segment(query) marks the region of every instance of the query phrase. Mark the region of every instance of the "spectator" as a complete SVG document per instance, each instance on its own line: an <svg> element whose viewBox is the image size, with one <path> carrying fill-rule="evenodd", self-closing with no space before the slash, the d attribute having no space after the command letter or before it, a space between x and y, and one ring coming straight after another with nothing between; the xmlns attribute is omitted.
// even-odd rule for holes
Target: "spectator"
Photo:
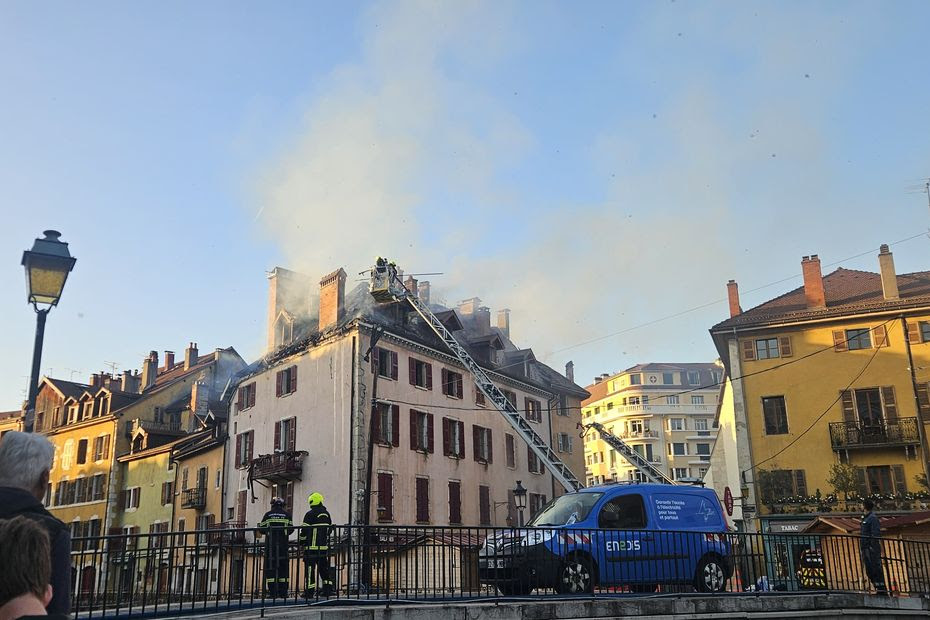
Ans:
<svg viewBox="0 0 930 620"><path fill-rule="evenodd" d="M862 561L869 579L874 586L878 595L887 595L881 560L881 531L878 518L874 511L874 503L869 499L863 499L862 504L866 511L861 522L861 533L860 544Z"/></svg>
<svg viewBox="0 0 930 620"><path fill-rule="evenodd" d="M11 431L5 434L0 442L0 519L10 519L16 516L24 516L44 527L50 541L51 583L53 595L47 606L49 614L70 614L71 550L70 534L64 523L52 516L41 503L45 496L54 456L54 447L48 439L41 435ZM1 563L3 574L13 572Z"/></svg>
<svg viewBox="0 0 930 620"><path fill-rule="evenodd" d="M0 566L4 567L0 579L0 620L25 620L38 617L48 617L45 608L54 595L50 584L51 560L49 537L44 527L32 519L23 516L19 516L12 519L0 522ZM65 615L55 613L56 618L65 619Z"/></svg>

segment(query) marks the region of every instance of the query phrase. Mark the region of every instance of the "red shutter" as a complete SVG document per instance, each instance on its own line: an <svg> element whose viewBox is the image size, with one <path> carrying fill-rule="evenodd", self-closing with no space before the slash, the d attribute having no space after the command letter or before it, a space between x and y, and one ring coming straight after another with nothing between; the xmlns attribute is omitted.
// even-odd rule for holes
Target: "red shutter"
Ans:
<svg viewBox="0 0 930 620"><path fill-rule="evenodd" d="M429 522L428 488L428 479L418 477L416 480L416 522Z"/></svg>
<svg viewBox="0 0 930 620"><path fill-rule="evenodd" d="M281 421L276 421L274 427L274 450L278 452L281 448Z"/></svg>
<svg viewBox="0 0 930 620"><path fill-rule="evenodd" d="M391 362L390 375L393 380L398 380L398 354L393 351L390 352Z"/></svg>
<svg viewBox="0 0 930 620"><path fill-rule="evenodd" d="M516 467L514 436L510 434L505 434L505 441L506 461L507 467Z"/></svg>
<svg viewBox="0 0 930 620"><path fill-rule="evenodd" d="M791 357L793 354L790 336L780 336L779 339L780 357Z"/></svg>
<svg viewBox="0 0 930 620"><path fill-rule="evenodd" d="M875 348L885 347L888 346L887 335L887 331L885 325L881 325L874 328L873 329L875 336Z"/></svg>
<svg viewBox="0 0 930 620"><path fill-rule="evenodd" d="M291 421L291 431L288 438L288 444L287 449L291 451L296 451L296 440L297 418L292 416Z"/></svg>
<svg viewBox="0 0 930 620"><path fill-rule="evenodd" d="M409 418L409 424L410 428L409 432L410 438L410 446L411 450L417 450L418 446L417 421L417 412L411 408Z"/></svg>
<svg viewBox="0 0 930 620"><path fill-rule="evenodd" d="M237 499L237 521L241 523L246 523L247 498L247 493L246 489L238 492Z"/></svg>
<svg viewBox="0 0 930 620"><path fill-rule="evenodd" d="M278 371L276 375L276 396L278 397L282 396L283 386L283 371Z"/></svg>
<svg viewBox="0 0 930 620"><path fill-rule="evenodd" d="M472 426L473 434L473 457L476 462L480 461L480 449L479 451L480 440L479 436L481 431L481 427L474 425Z"/></svg>
<svg viewBox="0 0 930 620"><path fill-rule="evenodd" d="M235 458L235 462L237 467L243 465L242 452L242 435L237 433L236 437Z"/></svg>
<svg viewBox="0 0 930 620"><path fill-rule="evenodd" d="M256 401L257 386L254 382L249 385L249 391L248 406L251 407L255 405Z"/></svg>
<svg viewBox="0 0 930 620"><path fill-rule="evenodd" d="M372 406L371 432L374 442L379 444L382 440L381 431L381 422L380 407L377 403Z"/></svg>
<svg viewBox="0 0 930 620"><path fill-rule="evenodd" d="M491 521L490 514L490 491L489 487L481 485L483 486L479 486L479 520L481 525L490 525Z"/></svg>
<svg viewBox="0 0 930 620"><path fill-rule="evenodd" d="M447 418L443 418L442 421L443 449L443 454L447 456L451 455L451 434L450 423L451 421Z"/></svg>
<svg viewBox="0 0 930 620"><path fill-rule="evenodd" d="M426 414L427 434L427 449L428 453L434 453L434 429L433 414Z"/></svg>
<svg viewBox="0 0 930 620"><path fill-rule="evenodd" d="M907 334L908 342L912 344L917 344L921 342L921 334L920 327L918 322L914 322L910 323L907 323Z"/></svg>
<svg viewBox="0 0 930 620"><path fill-rule="evenodd" d="M240 387L237 391L237 409L241 411L244 407L243 402L243 392L244 388Z"/></svg>
<svg viewBox="0 0 930 620"><path fill-rule="evenodd" d="M446 368L441 368L441 389L442 393L448 395L452 395L452 391L449 386L449 372Z"/></svg>
<svg viewBox="0 0 930 620"><path fill-rule="evenodd" d="M832 335L833 335L834 347L835 351L839 352L843 352L848 350L848 346L847 341L844 330L833 330Z"/></svg>
<svg viewBox="0 0 930 620"><path fill-rule="evenodd" d="M457 374L457 380L455 385L456 387L456 395L459 399L463 399L463 379L461 374Z"/></svg>
<svg viewBox="0 0 930 620"><path fill-rule="evenodd" d="M750 340L745 340L741 342L742 348L742 361L750 361L755 359L754 341Z"/></svg>
<svg viewBox="0 0 930 620"><path fill-rule="evenodd" d="M432 390L433 385L432 382L432 365L428 363L425 364L426 386L425 386L427 390Z"/></svg>
<svg viewBox="0 0 930 620"><path fill-rule="evenodd" d="M462 522L461 513L461 483L457 481L449 481L448 485L449 493L449 520L450 524L459 524Z"/></svg>
<svg viewBox="0 0 930 620"><path fill-rule="evenodd" d="M297 381L298 375L297 370L298 370L296 365L290 368L289 370L291 374L290 388L290 392L295 392L297 389Z"/></svg>
<svg viewBox="0 0 930 620"><path fill-rule="evenodd" d="M399 447L399 426L400 420L399 409L399 405L391 405L392 413L392 433L391 442L394 447Z"/></svg>
<svg viewBox="0 0 930 620"><path fill-rule="evenodd" d="M459 430L458 435L460 439L460 445L456 447L456 455L461 458L465 458L466 450L465 444L464 423L465 422L457 421L455 423L458 427Z"/></svg>
<svg viewBox="0 0 930 620"><path fill-rule="evenodd" d="M487 461L489 464L493 462L493 449L492 432L490 428L485 430L487 437Z"/></svg>
<svg viewBox="0 0 930 620"><path fill-rule="evenodd" d="M249 431L247 434L248 438L248 442L247 463L251 463L253 459L254 451L254 431Z"/></svg>
<svg viewBox="0 0 930 620"><path fill-rule="evenodd" d="M416 385L416 360L412 357L408 357L409 381L410 385Z"/></svg>
<svg viewBox="0 0 930 620"><path fill-rule="evenodd" d="M393 500L392 475L388 473L378 473L378 500L377 504L378 510L378 521L389 521L393 519Z"/></svg>

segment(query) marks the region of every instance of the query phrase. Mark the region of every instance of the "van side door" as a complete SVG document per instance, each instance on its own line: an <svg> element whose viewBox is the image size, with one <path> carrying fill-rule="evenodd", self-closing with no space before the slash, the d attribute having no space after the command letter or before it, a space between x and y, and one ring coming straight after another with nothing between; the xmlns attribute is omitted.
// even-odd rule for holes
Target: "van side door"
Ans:
<svg viewBox="0 0 930 620"><path fill-rule="evenodd" d="M601 583L605 585L621 586L631 584L654 583L658 577L654 562L650 560L654 550L654 533L645 529L648 523L643 495L636 493L628 493L615 497L603 504L598 515L598 526L601 531L601 556L600 569Z"/></svg>

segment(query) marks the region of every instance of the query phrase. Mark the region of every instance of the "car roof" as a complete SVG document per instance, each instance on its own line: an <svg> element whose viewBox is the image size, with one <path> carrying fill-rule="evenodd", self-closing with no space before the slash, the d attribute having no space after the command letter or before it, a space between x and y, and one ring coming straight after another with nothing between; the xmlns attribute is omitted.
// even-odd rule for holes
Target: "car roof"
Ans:
<svg viewBox="0 0 930 620"><path fill-rule="evenodd" d="M582 493L590 493L592 492L605 493L618 490L633 490L641 492L647 491L669 493L695 493L708 491L712 490L702 486L686 484L676 485L653 483L630 483L620 482L618 483L608 483L579 489L577 492Z"/></svg>

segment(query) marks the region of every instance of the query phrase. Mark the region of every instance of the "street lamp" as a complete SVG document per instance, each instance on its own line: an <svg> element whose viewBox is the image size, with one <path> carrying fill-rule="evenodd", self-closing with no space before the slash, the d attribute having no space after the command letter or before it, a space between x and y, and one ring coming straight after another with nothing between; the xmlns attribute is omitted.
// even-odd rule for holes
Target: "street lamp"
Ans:
<svg viewBox="0 0 930 620"><path fill-rule="evenodd" d="M516 482L516 486L513 490L514 501L518 512L518 526L523 528L524 522L524 513L527 503L527 489L522 485L522 481L518 480Z"/></svg>
<svg viewBox="0 0 930 620"><path fill-rule="evenodd" d="M60 232L53 230L45 230L43 239L36 239L32 249L24 252L22 262L25 269L28 295L28 302L32 304L37 315L37 325L33 356L33 360L24 425L24 431L31 432L33 428L35 401L37 392L46 317L50 309L58 303L68 275L76 261L68 252L68 244L59 240Z"/></svg>

